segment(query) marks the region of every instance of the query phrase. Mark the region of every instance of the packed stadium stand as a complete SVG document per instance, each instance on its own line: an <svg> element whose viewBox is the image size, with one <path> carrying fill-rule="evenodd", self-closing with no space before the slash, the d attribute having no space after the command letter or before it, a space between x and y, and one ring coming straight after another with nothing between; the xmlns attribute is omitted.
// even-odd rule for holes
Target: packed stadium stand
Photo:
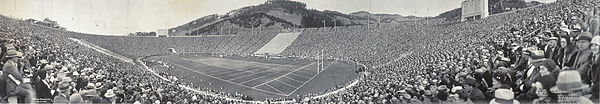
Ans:
<svg viewBox="0 0 600 104"><path fill-rule="evenodd" d="M600 42L599 29L592 25L597 24L599 0L561 0L504 14L492 15L484 19L452 24L440 23L440 20L426 20L382 25L312 28L306 28L280 55L315 59L319 56L324 56L328 59L352 62L367 66L359 72L360 79L343 84L320 93L258 100L240 93L227 93L163 79L169 76L160 72L158 76L140 63L130 64L81 45L67 38L74 38L85 41L132 59L159 54L170 54L166 50L171 48L184 53L204 53L250 55L258 51L281 33L281 29L269 29L241 32L232 36L204 37L136 37L106 36L77 33L43 27L2 16L0 20L0 34L2 46L3 76L0 82L13 83L7 76L8 70L17 66L28 66L24 69L32 72L31 84L7 84L7 87L21 89L16 93L12 90L0 90L0 96L2 101L18 98L22 102L32 101L32 95L37 95L37 102L78 103L86 102L101 103L119 102L124 103L174 103L178 104L201 103L275 103L280 102L318 104L333 102L360 104L383 103L494 103L502 102L539 103L598 103L599 64L598 49ZM551 51L558 48L563 51Z"/></svg>

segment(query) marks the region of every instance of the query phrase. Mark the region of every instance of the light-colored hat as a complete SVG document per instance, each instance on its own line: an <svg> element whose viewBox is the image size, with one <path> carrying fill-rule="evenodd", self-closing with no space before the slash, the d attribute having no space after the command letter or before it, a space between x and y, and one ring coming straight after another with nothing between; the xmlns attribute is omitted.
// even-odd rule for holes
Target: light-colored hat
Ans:
<svg viewBox="0 0 600 104"><path fill-rule="evenodd" d="M448 89L446 85L441 85L436 89L441 90L447 90Z"/></svg>
<svg viewBox="0 0 600 104"><path fill-rule="evenodd" d="M15 50L9 50L8 49L7 54L5 57L9 58L14 57L22 57L23 55L24 54Z"/></svg>
<svg viewBox="0 0 600 104"><path fill-rule="evenodd" d="M497 89L494 94L495 96L495 98L489 102L491 103L489 104L520 104L519 102L514 100L514 92L510 91L512 90L506 89Z"/></svg>
<svg viewBox="0 0 600 104"><path fill-rule="evenodd" d="M461 86L456 86L452 88L451 91L451 92L455 92L463 89L463 87Z"/></svg>
<svg viewBox="0 0 600 104"><path fill-rule="evenodd" d="M78 71L75 71L71 74L74 76L79 76L80 75Z"/></svg>
<svg viewBox="0 0 600 104"><path fill-rule="evenodd" d="M87 84L85 88L90 89L94 89L95 88L95 84L90 82L90 83Z"/></svg>
<svg viewBox="0 0 600 104"><path fill-rule="evenodd" d="M506 89L497 89L494 94L496 99L509 100L515 99L514 98L514 92L510 91L512 90Z"/></svg>
<svg viewBox="0 0 600 104"><path fill-rule="evenodd" d="M559 73L556 83L556 84L554 87L550 88L551 92L556 93L569 93L587 88L589 87L589 85L583 83L579 72L575 70L566 70L568 71L563 71Z"/></svg>
<svg viewBox="0 0 600 104"><path fill-rule="evenodd" d="M542 61L545 59L544 55L544 51L540 50L532 50L531 55L530 55L532 59L531 61L533 62L537 62Z"/></svg>
<svg viewBox="0 0 600 104"><path fill-rule="evenodd" d="M103 84L101 82L97 82L96 84L95 82L95 86L96 88L94 89L100 89L101 88Z"/></svg>
<svg viewBox="0 0 600 104"><path fill-rule="evenodd" d="M51 70L55 67L51 65L47 65L43 68L47 70Z"/></svg>
<svg viewBox="0 0 600 104"><path fill-rule="evenodd" d="M6 50L12 50L16 49L14 45L12 44L7 44L4 46L8 49Z"/></svg>
<svg viewBox="0 0 600 104"><path fill-rule="evenodd" d="M500 61L508 61L506 62L510 61L510 59L506 57L502 57L501 56Z"/></svg>
<svg viewBox="0 0 600 104"><path fill-rule="evenodd" d="M600 36L594 36L591 41L592 44L600 45Z"/></svg>
<svg viewBox="0 0 600 104"><path fill-rule="evenodd" d="M116 95L112 89L111 89L107 90L107 91L104 95L104 97L111 98L115 96Z"/></svg>

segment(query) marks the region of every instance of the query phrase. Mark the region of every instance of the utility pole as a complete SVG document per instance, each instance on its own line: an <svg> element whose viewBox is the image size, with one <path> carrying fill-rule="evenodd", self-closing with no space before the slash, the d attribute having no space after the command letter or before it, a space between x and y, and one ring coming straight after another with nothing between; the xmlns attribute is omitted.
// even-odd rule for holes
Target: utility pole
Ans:
<svg viewBox="0 0 600 104"><path fill-rule="evenodd" d="M323 20L323 28L326 27L326 20Z"/></svg>
<svg viewBox="0 0 600 104"><path fill-rule="evenodd" d="M335 18L333 21L334 23L333 27L337 26Z"/></svg>

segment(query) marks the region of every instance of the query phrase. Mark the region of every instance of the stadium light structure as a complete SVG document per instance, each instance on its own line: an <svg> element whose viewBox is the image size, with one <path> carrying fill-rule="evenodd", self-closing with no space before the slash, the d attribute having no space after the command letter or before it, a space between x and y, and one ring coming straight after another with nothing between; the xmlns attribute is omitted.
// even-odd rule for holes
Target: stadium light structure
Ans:
<svg viewBox="0 0 600 104"><path fill-rule="evenodd" d="M336 20L335 19L331 20L335 23L334 24L332 27L338 26L336 24Z"/></svg>

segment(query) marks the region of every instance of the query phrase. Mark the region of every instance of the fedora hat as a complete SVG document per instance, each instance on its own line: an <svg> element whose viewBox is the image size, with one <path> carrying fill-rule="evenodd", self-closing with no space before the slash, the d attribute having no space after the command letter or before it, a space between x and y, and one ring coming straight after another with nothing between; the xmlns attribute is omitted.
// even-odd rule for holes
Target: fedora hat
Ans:
<svg viewBox="0 0 600 104"><path fill-rule="evenodd" d="M115 96L116 95L112 89L111 89L107 90L107 91L104 95L104 97L111 98Z"/></svg>
<svg viewBox="0 0 600 104"><path fill-rule="evenodd" d="M23 55L24 54L15 50L9 50L8 52L7 50L7 55L5 57L9 58L14 57L22 57Z"/></svg>
<svg viewBox="0 0 600 104"><path fill-rule="evenodd" d="M490 100L490 104L512 104L516 103L514 101L514 92L508 89L497 89L494 93L494 97L495 97L491 102Z"/></svg>
<svg viewBox="0 0 600 104"><path fill-rule="evenodd" d="M591 41L592 44L600 45L600 36L594 36Z"/></svg>
<svg viewBox="0 0 600 104"><path fill-rule="evenodd" d="M535 62L539 62L544 60L545 59L544 55L544 51L540 50L532 50L531 53L531 58L532 60L530 61Z"/></svg>
<svg viewBox="0 0 600 104"><path fill-rule="evenodd" d="M60 84L59 82L59 87L57 91L60 92L69 91L70 87L71 89L70 83L61 82Z"/></svg>
<svg viewBox="0 0 600 104"><path fill-rule="evenodd" d="M556 84L554 87L550 88L550 91L554 93L569 93L581 90L587 88L589 88L589 85L583 83L579 72L575 70L566 70L568 71L564 71L560 72L557 78Z"/></svg>
<svg viewBox="0 0 600 104"><path fill-rule="evenodd" d="M7 44L4 46L8 49L6 50L15 50L16 49L14 45L12 44Z"/></svg>

